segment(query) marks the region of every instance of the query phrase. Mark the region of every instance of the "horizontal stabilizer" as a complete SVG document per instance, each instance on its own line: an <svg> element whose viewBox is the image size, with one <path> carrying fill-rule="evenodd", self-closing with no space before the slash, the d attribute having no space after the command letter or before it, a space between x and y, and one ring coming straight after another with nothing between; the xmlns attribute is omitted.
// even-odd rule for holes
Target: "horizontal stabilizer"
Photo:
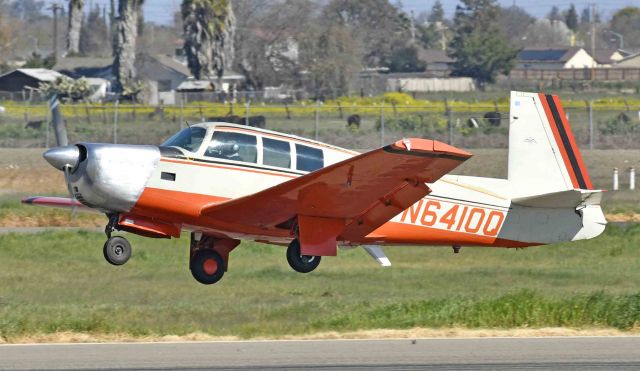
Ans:
<svg viewBox="0 0 640 371"><path fill-rule="evenodd" d="M575 189L549 193L512 199L513 204L530 207L549 208L576 208L581 206L600 205L603 191L601 190L594 190Z"/></svg>

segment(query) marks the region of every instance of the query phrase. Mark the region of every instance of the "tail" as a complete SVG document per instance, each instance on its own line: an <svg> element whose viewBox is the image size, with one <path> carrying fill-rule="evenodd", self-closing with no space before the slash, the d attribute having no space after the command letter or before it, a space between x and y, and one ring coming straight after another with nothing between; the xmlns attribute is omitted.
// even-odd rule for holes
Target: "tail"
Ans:
<svg viewBox="0 0 640 371"><path fill-rule="evenodd" d="M558 96L539 93L511 92L508 167L508 178L518 191L518 197L524 197L577 189L588 190L593 190L593 186Z"/></svg>
<svg viewBox="0 0 640 371"><path fill-rule="evenodd" d="M602 233L607 223L600 206L602 191L593 189L592 183L561 104L558 96L533 93L511 92L508 164L508 178L514 189L512 204L520 211L520 221L535 220L539 224L543 224L539 218L543 214L547 223L528 238L542 240L546 243L563 241L570 237L571 240L587 239L595 237ZM556 237L550 232L559 226L563 232ZM574 232L565 235L566 230L571 230L570 225L576 223ZM579 215L579 223L571 218ZM529 214L537 217L528 218Z"/></svg>

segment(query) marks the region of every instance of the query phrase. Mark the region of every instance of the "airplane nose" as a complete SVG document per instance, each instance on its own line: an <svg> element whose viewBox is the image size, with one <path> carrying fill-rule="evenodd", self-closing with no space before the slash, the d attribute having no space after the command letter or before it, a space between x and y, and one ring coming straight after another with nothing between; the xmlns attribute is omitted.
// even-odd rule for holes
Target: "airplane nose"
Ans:
<svg viewBox="0 0 640 371"><path fill-rule="evenodd" d="M65 166L69 166L72 168L74 168L78 165L80 157L80 149L76 146L67 146L65 147L57 147L47 150L43 155L46 161L50 163L54 167L59 170L63 170Z"/></svg>

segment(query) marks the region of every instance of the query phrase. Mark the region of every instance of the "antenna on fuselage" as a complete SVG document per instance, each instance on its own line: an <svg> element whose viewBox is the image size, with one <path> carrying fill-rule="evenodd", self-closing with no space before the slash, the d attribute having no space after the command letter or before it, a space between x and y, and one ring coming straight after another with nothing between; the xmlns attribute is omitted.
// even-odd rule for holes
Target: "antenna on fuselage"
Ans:
<svg viewBox="0 0 640 371"><path fill-rule="evenodd" d="M190 130L191 128L191 126L187 120L185 120L185 124L187 125Z"/></svg>

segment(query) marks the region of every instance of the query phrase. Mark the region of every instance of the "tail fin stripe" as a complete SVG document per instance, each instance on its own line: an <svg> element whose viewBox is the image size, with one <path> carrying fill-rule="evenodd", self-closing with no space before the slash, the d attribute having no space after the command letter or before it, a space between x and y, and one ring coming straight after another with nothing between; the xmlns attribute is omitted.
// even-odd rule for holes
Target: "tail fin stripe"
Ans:
<svg viewBox="0 0 640 371"><path fill-rule="evenodd" d="M541 99L542 102L548 117L549 123L554 134L555 139L564 161L574 187L577 188L586 189L587 185L585 181L577 160L574 149L571 145L567 130L564 125L557 107L552 95L544 95L544 99Z"/></svg>
<svg viewBox="0 0 640 371"><path fill-rule="evenodd" d="M553 99L557 108L562 124L565 129L570 145L575 156L576 161L578 166L579 174L581 174L583 179L586 186L581 189L594 189L591 181L585 164L582 158L581 153L577 145L575 138L573 134L562 105L558 96L556 94Z"/></svg>

